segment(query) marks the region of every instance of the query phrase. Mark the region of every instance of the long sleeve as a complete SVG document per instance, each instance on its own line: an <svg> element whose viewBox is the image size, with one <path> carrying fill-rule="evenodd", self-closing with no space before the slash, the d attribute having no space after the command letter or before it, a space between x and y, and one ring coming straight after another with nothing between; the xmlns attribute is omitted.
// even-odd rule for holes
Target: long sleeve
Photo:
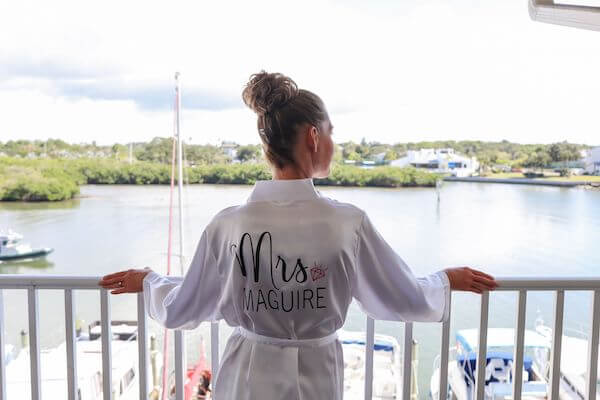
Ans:
<svg viewBox="0 0 600 400"><path fill-rule="evenodd" d="M143 283L143 289L145 305L150 317L166 327L172 329L192 329L196 327L203 321L215 321L219 319L218 307L221 294L221 287L219 274L215 257L209 247L206 229L202 235L185 278L181 277L165 276L152 272L145 277Z"/></svg>
<svg viewBox="0 0 600 400"><path fill-rule="evenodd" d="M390 246L375 228L367 215L364 214L358 233L355 255L355 268L352 281L352 294L363 311L375 319L401 321L444 321L448 319L449 313L450 288L446 273L441 271L422 278L416 278L405 262Z"/></svg>

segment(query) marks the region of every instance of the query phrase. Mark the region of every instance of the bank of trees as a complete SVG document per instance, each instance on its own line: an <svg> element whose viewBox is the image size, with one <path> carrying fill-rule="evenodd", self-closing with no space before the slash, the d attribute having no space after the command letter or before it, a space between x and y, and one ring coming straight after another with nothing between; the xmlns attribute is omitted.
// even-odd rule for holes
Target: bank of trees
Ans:
<svg viewBox="0 0 600 400"><path fill-rule="evenodd" d="M110 160L86 159L66 160L38 159L34 160L0 157L0 201L54 201L72 198L79 193L79 185L86 184L170 184L170 165L140 161L132 164ZM438 175L411 168L380 167L369 169L363 169L358 167L335 164L329 177L325 179L315 179L316 185L400 187L405 186L434 186ZM236 164L217 164L188 167L184 169L184 182L191 184L201 183L228 184L253 184L258 180L271 180L271 172L266 163L256 163L248 164L238 163Z"/></svg>
<svg viewBox="0 0 600 400"><path fill-rule="evenodd" d="M541 164L547 165L552 162L575 161L581 157L580 151L592 147L587 145L569 143L565 141L551 144L519 144L504 140L497 142L471 141L427 141L387 144L373 141L368 142L363 138L359 144L351 141L339 143L334 154L334 162L340 163L344 160L364 161L379 158L388 161L404 156L408 150L417 150L423 148L453 148L457 152L469 157L475 156L484 167L499 164L515 167L524 167L539 168ZM82 157L105 158L122 161L127 160L129 156L129 144L118 144L100 146L93 142L89 144L70 144L58 139L50 139L45 141L31 141L23 140L0 142L0 153L12 157L78 158ZM225 164L237 161L244 162L262 162L262 150L259 144L238 145L235 149L235 157L229 157L220 146L207 144L197 145L185 143L184 156L189 165ZM170 164L172 149L172 139L157 137L148 142L131 143L134 159L155 163Z"/></svg>

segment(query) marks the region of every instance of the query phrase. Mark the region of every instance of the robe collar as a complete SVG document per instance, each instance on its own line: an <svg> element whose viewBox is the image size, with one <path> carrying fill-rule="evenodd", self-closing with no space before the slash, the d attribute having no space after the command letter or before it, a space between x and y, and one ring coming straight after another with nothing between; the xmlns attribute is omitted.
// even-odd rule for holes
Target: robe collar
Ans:
<svg viewBox="0 0 600 400"><path fill-rule="evenodd" d="M308 200L315 199L320 197L320 193L315 189L312 178L304 178L306 179L264 180L257 180L247 202L267 201L289 201Z"/></svg>

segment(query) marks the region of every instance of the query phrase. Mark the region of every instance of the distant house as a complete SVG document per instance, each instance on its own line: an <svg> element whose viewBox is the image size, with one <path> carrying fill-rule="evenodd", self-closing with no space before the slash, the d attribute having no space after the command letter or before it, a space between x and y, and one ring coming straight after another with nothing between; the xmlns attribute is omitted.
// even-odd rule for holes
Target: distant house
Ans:
<svg viewBox="0 0 600 400"><path fill-rule="evenodd" d="M223 141L220 146L220 147L224 153L225 154L232 159L235 159L237 155L237 149L238 145L234 142L227 141Z"/></svg>
<svg viewBox="0 0 600 400"><path fill-rule="evenodd" d="M391 161L390 166L402 167L411 166L418 168L426 169L432 172L445 173L460 177L471 176L476 174L479 167L479 163L475 157L467 157L457 154L452 148L434 149L427 149L408 150L406 156L396 160Z"/></svg>
<svg viewBox="0 0 600 400"><path fill-rule="evenodd" d="M379 164L384 162L385 160L386 152L381 152L376 154L372 156L373 161L374 161Z"/></svg>
<svg viewBox="0 0 600 400"><path fill-rule="evenodd" d="M600 174L600 147L596 147L589 150L586 157L584 162L585 166L585 173L592 174L596 175Z"/></svg>

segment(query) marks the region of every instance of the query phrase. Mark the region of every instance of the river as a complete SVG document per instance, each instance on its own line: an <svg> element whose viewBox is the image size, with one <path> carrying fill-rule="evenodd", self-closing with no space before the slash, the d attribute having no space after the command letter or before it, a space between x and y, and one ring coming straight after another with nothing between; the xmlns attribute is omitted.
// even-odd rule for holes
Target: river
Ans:
<svg viewBox="0 0 600 400"><path fill-rule="evenodd" d="M598 249L600 234L600 192L581 189L519 185L446 182L441 189L439 202L434 188L402 188L398 189L318 187L322 194L360 207L367 212L382 235L419 276L451 266L471 266L498 276L591 276L600 274L600 253ZM56 250L43 261L0 264L0 273L82 275L102 275L122 269L148 266L161 273L166 271L169 186L86 185L81 188L81 198L57 203L0 203L0 228L10 228L22 234L33 247L52 247ZM184 188L184 245L188 263L204 227L215 214L224 207L245 202L253 187L233 185L192 185ZM64 338L64 309L62 291L41 291L40 296L41 343L43 348L58 345ZM426 398L433 361L440 349L441 324L415 324L415 337L419 344L419 398ZM8 343L19 344L19 331L27 328L26 292L10 290L5 293L5 330ZM458 293L453 298L451 330L478 327L479 302L476 294ZM565 326L570 329L588 329L590 322L590 294L586 292L567 292L565 299ZM516 293L491 293L489 327L514 327ZM530 293L527 304L527 326L531 329L537 316L551 324L553 312L553 293ZM99 295L79 290L76 294L76 317L88 323L100 318ZM135 319L135 296L112 296L112 315L114 319ZM366 317L353 302L345 326L348 330L365 330ZM205 334L208 349L208 324L204 323L188 337L188 360L193 361L197 353L198 334ZM403 323L376 321L376 332L396 336L402 344ZM231 330L225 323L220 323L221 351ZM161 330L151 322L151 330L160 334ZM179 249L176 238L173 249Z"/></svg>

